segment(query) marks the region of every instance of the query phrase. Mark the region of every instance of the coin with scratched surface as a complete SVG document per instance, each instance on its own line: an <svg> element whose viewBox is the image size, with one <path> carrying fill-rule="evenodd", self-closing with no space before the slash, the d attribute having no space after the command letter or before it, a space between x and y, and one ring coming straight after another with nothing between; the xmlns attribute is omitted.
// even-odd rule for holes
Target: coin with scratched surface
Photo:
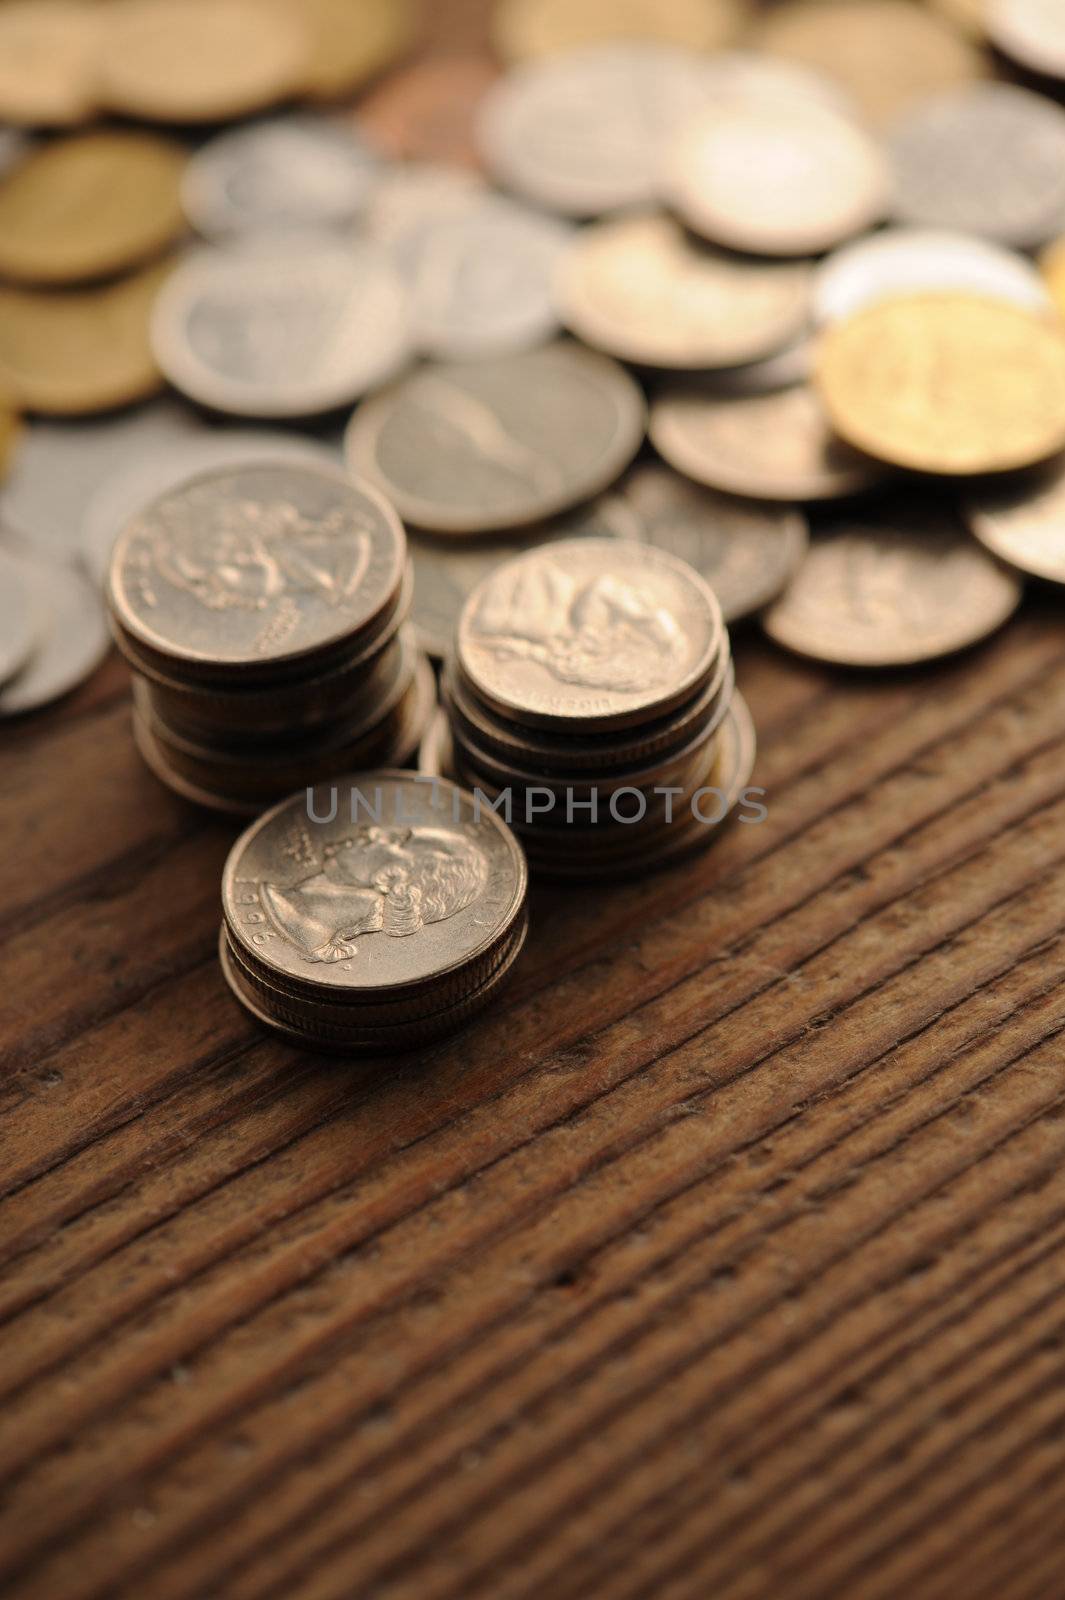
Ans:
<svg viewBox="0 0 1065 1600"><path fill-rule="evenodd" d="M468 533L523 526L565 510L608 487L631 461L644 437L646 416L642 394L628 374L612 360L561 341L533 351L494 360L424 366L363 403L354 414L346 436L346 455L353 471L378 484L406 520L429 531Z"/></svg>
<svg viewBox="0 0 1065 1600"><path fill-rule="evenodd" d="M0 688L0 716L11 716L36 710L72 691L94 671L106 654L110 643L104 612L98 596L90 582L70 566L34 552L8 550L6 559L16 565L28 592L37 635L28 659L19 672Z"/></svg>
<svg viewBox="0 0 1065 1600"><path fill-rule="evenodd" d="M1014 61L1034 72L1058 79L1065 79L1065 11L1057 0L982 0L984 27L993 44Z"/></svg>
<svg viewBox="0 0 1065 1600"><path fill-rule="evenodd" d="M1037 247L1055 235L1065 214L1065 110L1041 96L1007 83L973 85L935 97L911 108L890 133L890 152L895 175L893 211L898 220L914 224L957 229L1019 248Z"/></svg>
<svg viewBox="0 0 1065 1600"><path fill-rule="evenodd" d="M7 0L0 8L0 121L27 127L67 128L86 121L94 110L99 23L98 7L83 0Z"/></svg>
<svg viewBox="0 0 1065 1600"><path fill-rule="evenodd" d="M726 622L734 622L759 610L781 591L803 558L807 545L806 519L796 508L754 503L724 495L691 482L666 467L648 464L635 467L624 482L623 493L638 515L647 542L686 561L707 581L718 599Z"/></svg>
<svg viewBox="0 0 1065 1600"><path fill-rule="evenodd" d="M356 485L338 469L294 462L278 465L257 464L209 472L173 490L148 506L120 536L112 558L110 599L117 623L139 645L187 668L237 667L267 669L324 652L369 624L398 588L405 559L404 531L390 506L368 486Z"/></svg>
<svg viewBox="0 0 1065 1600"><path fill-rule="evenodd" d="M968 537L951 508L914 495L838 516L813 536L808 554L789 588L763 615L764 630L778 643L798 653L833 663L866 667L906 665L932 659L969 646L994 631L1013 613L1021 597L1021 583Z"/></svg>
<svg viewBox="0 0 1065 1600"><path fill-rule="evenodd" d="M553 55L587 44L620 39L663 42L699 50L716 50L733 39L741 32L750 12L746 0L502 0L493 18L493 39L502 58L512 62Z"/></svg>
<svg viewBox="0 0 1065 1600"><path fill-rule="evenodd" d="M588 343L619 358L649 366L680 369L729 367L761 358L793 342L803 330L809 313L811 276L806 264L759 262L695 242L667 215L647 214L609 220L581 229L562 262L556 281L557 304L568 327Z"/></svg>
<svg viewBox="0 0 1065 1600"><path fill-rule="evenodd" d="M666 179L667 195L686 223L702 235L732 248L772 255L799 256L826 250L877 222L887 209L890 179L887 163L878 145L854 122L829 107L796 99L708 107L686 125L669 154Z"/></svg>
<svg viewBox="0 0 1065 1600"><path fill-rule="evenodd" d="M26 580L24 566L17 557L0 548L0 685L5 684L25 665L37 642L44 620L37 612L32 597L32 587Z"/></svg>
<svg viewBox="0 0 1065 1600"><path fill-rule="evenodd" d="M1065 335L1058 322L1007 303L967 295L929 294L883 301L826 331L817 360L817 385L834 427L854 446L898 467L947 475L1003 471L1034 464L1065 446Z"/></svg>
<svg viewBox="0 0 1065 1600"><path fill-rule="evenodd" d="M947 230L892 227L842 247L829 256L818 269L814 286L814 316L822 324L843 320L878 300L924 291L955 290L1001 299L1038 311L1047 310L1052 303L1047 288L1031 261L1021 254L987 240Z"/></svg>
<svg viewBox="0 0 1065 1600"><path fill-rule="evenodd" d="M494 570L468 598L458 625L457 657L461 672L484 702L519 723L589 732L623 727L661 715L683 702L709 674L722 645L723 626L720 608L708 585L687 564L662 551L626 541L585 539L562 542L532 550Z"/></svg>
<svg viewBox="0 0 1065 1600"><path fill-rule="evenodd" d="M991 552L1027 574L1058 584L1065 584L1065 460L1059 457L1049 464L1006 479L979 483L968 492L963 503L964 516L972 532Z"/></svg>
<svg viewBox="0 0 1065 1600"><path fill-rule="evenodd" d="M405 292L389 260L373 245L356 241L345 244L299 239L273 241L268 249L262 240L198 250L182 261L156 302L151 336L157 361L170 382L192 398L219 411L262 418L310 415L346 404L400 368L411 347Z"/></svg>
<svg viewBox="0 0 1065 1600"><path fill-rule="evenodd" d="M413 0L285 0L286 8L309 34L310 60L304 70L302 87L313 99L328 102L347 95L390 64L414 42L419 14Z"/></svg>
<svg viewBox="0 0 1065 1600"><path fill-rule="evenodd" d="M70 136L42 146L9 173L0 184L0 275L28 284L59 285L103 277L132 267L159 253L180 235L185 225L180 200L180 182L186 159L181 146L148 133L111 130Z"/></svg>
<svg viewBox="0 0 1065 1600"><path fill-rule="evenodd" d="M476 120L483 97L499 77L497 66L487 54L449 55L443 58L419 61L391 75L361 99L349 122L382 155L398 160L431 160L476 168L480 161L476 137Z"/></svg>
<svg viewBox="0 0 1065 1600"><path fill-rule="evenodd" d="M774 392L721 396L696 384L664 386L652 404L649 429L652 443L665 460L683 474L707 486L730 493L769 500L810 501L849 496L879 483L885 469L835 435L813 388L805 384Z"/></svg>

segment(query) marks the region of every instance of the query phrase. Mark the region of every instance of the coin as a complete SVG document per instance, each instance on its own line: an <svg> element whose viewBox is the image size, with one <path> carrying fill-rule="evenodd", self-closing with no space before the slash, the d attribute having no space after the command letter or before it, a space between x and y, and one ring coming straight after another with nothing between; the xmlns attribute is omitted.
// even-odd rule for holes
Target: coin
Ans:
<svg viewBox="0 0 1065 1600"><path fill-rule="evenodd" d="M797 509L736 499L695 484L665 467L650 464L635 466L623 485L624 495L638 515L649 543L687 562L712 588L729 623L758 611L780 592L801 562L807 546L806 519Z"/></svg>
<svg viewBox="0 0 1065 1600"><path fill-rule="evenodd" d="M16 558L0 548L0 686L7 683L25 664L38 641L43 620L36 612L30 585L26 582L23 566Z"/></svg>
<svg viewBox="0 0 1065 1600"><path fill-rule="evenodd" d="M648 366L685 369L727 367L758 359L793 342L808 321L811 275L805 264L765 263L727 253L691 239L670 217L657 214L626 216L581 229L561 264L555 284L559 308L568 327L585 341L617 357Z"/></svg>
<svg viewBox="0 0 1065 1600"><path fill-rule="evenodd" d="M992 43L1006 55L1023 67L1051 78L1065 78L1065 15L1056 0L983 0L983 24Z"/></svg>
<svg viewBox="0 0 1065 1600"><path fill-rule="evenodd" d="M398 589L406 556L403 530L390 506L371 487L353 484L340 470L309 463L291 462L216 469L191 480L150 504L120 536L111 563L110 600L118 626L142 649L187 672L237 669L262 675L292 661L309 661L352 639L375 618Z"/></svg>
<svg viewBox="0 0 1065 1600"><path fill-rule="evenodd" d="M596 731L618 728L662 715L683 702L711 672L724 636L720 607L706 583L682 561L662 551L622 540L576 539L531 550L493 571L469 597L459 620L456 655L462 675L493 710L530 726Z"/></svg>
<svg viewBox="0 0 1065 1600"><path fill-rule="evenodd" d="M1046 99L1014 85L997 83L970 86L929 99L912 108L891 133L890 148L895 174L894 215L904 222L957 229L1022 249L1043 244L1058 232L1065 209L1065 110Z"/></svg>
<svg viewBox="0 0 1065 1600"><path fill-rule="evenodd" d="M370 197L364 221L364 231L374 242L390 246L412 229L434 220L461 216L483 203L489 192L486 183L472 171L426 162L412 162L393 168L385 167L379 174Z"/></svg>
<svg viewBox="0 0 1065 1600"><path fill-rule="evenodd" d="M943 16L945 20L983 44L986 36L987 10L988 0L931 0L932 8Z"/></svg>
<svg viewBox="0 0 1065 1600"><path fill-rule="evenodd" d="M390 75L359 102L351 121L358 133L383 154L397 160L434 160L449 164L476 167L480 161L475 131L480 102L498 77L498 71L488 55L451 55L421 61Z"/></svg>
<svg viewBox="0 0 1065 1600"><path fill-rule="evenodd" d="M14 128L0 127L0 179L25 158L32 146L29 136Z"/></svg>
<svg viewBox="0 0 1065 1600"><path fill-rule="evenodd" d="M798 653L833 663L866 667L906 665L932 659L969 646L998 628L1014 611L1021 597L1021 583L968 537L952 509L931 498L914 494L854 513L840 514L814 535L807 556L789 588L763 615L763 626L773 640Z"/></svg>
<svg viewBox="0 0 1065 1600"><path fill-rule="evenodd" d="M179 191L185 156L180 146L148 133L113 130L70 136L40 147L0 182L0 275L29 284L64 285L121 272L158 254L184 231Z"/></svg>
<svg viewBox="0 0 1065 1600"><path fill-rule="evenodd" d="M1001 471L1033 464L1065 446L1065 332L1050 319L1002 301L945 293L905 297L881 302L826 331L819 350L817 384L833 424L851 444L899 467L948 475Z"/></svg>
<svg viewBox="0 0 1065 1600"><path fill-rule="evenodd" d="M1058 584L1065 584L1065 462L1059 457L1049 464L1003 480L982 482L968 491L963 506L966 523L978 539L994 554L1027 574Z"/></svg>
<svg viewBox="0 0 1065 1600"><path fill-rule="evenodd" d="M705 391L718 397L738 397L772 393L807 383L812 373L815 342L813 334L807 331L800 339L772 356L737 367L720 369L705 376L702 381Z"/></svg>
<svg viewBox="0 0 1065 1600"><path fill-rule="evenodd" d="M351 93L409 48L416 34L417 12L412 0L287 0L287 8L310 36L310 62L303 74L303 87L315 100L330 101Z"/></svg>
<svg viewBox="0 0 1065 1600"><path fill-rule="evenodd" d="M714 50L736 38L746 23L748 12L744 0L502 0L493 17L493 39L502 58L512 62L553 55L587 44L620 39L663 42L699 50Z"/></svg>
<svg viewBox="0 0 1065 1600"><path fill-rule="evenodd" d="M814 314L820 324L840 321L880 299L930 290L955 290L983 295L1040 311L1050 308L1051 299L1037 271L1026 257L990 241L946 230L893 227L847 245L830 255L817 271L814 289Z"/></svg>
<svg viewBox="0 0 1065 1600"><path fill-rule="evenodd" d="M304 238L245 242L196 250L179 265L156 303L151 336L157 362L169 380L193 399L222 412L261 418L307 416L343 405L391 375L402 365L411 347L404 288L386 257L374 245L356 241L347 244Z"/></svg>
<svg viewBox="0 0 1065 1600"><path fill-rule="evenodd" d="M911 103L941 89L947 89L987 75L985 59L975 45L939 17L904 0L849 0L845 6L834 0L789 0L765 14L754 31L753 42L758 48L802 63L841 83L851 94L866 117L881 126Z"/></svg>
<svg viewBox="0 0 1065 1600"><path fill-rule="evenodd" d="M46 414L73 416L103 411L147 397L160 389L163 381L151 351L148 332L152 306L171 269L165 262L101 287L55 291L0 286L0 379L27 409Z"/></svg>
<svg viewBox="0 0 1065 1600"><path fill-rule="evenodd" d="M115 111L145 120L179 124L223 121L267 108L303 88L306 80L310 47L306 26L279 3L265 4L258 0L111 0L105 13L99 68L101 98Z"/></svg>
<svg viewBox="0 0 1065 1600"><path fill-rule="evenodd" d="M1065 238L1059 238L1042 252L1039 258L1039 268L1048 291L1051 300L1059 315L1065 317Z"/></svg>
<svg viewBox="0 0 1065 1600"><path fill-rule="evenodd" d="M667 194L684 221L705 237L733 248L771 255L801 256L826 250L877 222L887 209L890 179L887 164L878 146L858 125L829 107L810 101L780 99L709 107L686 125L670 152L666 180Z"/></svg>
<svg viewBox="0 0 1065 1600"><path fill-rule="evenodd" d="M883 480L884 468L846 443L833 432L816 393L809 384L773 392L722 396L698 385L665 385L652 403L649 430L653 446L672 467L701 484L729 493L768 500L807 501L837 498L859 493Z"/></svg>
<svg viewBox="0 0 1065 1600"><path fill-rule="evenodd" d="M221 240L244 233L348 226L366 206L378 166L368 149L350 133L318 116L290 114L268 118L221 134L208 141L189 162L182 185L183 205L190 224L208 239Z"/></svg>
<svg viewBox="0 0 1065 1600"><path fill-rule="evenodd" d="M86 121L95 109L96 59L99 33L97 8L83 0L7 0L0 8L0 120L21 126L55 128L72 126Z"/></svg>
<svg viewBox="0 0 1065 1600"><path fill-rule="evenodd" d="M533 351L477 363L426 365L363 403L354 414L345 437L350 469L380 486L407 521L432 532L469 533L519 527L561 512L607 488L632 460L644 436L646 416L642 393L624 370L609 359L563 341Z"/></svg>
<svg viewBox="0 0 1065 1600"><path fill-rule="evenodd" d="M12 396L0 389L0 484L10 469L17 448L23 436L23 427Z"/></svg>
<svg viewBox="0 0 1065 1600"><path fill-rule="evenodd" d="M7 566L16 568L29 595L36 636L33 650L19 672L0 688L0 716L11 716L38 709L72 691L94 671L107 652L110 642L103 609L91 584L70 566L29 551L6 551Z"/></svg>

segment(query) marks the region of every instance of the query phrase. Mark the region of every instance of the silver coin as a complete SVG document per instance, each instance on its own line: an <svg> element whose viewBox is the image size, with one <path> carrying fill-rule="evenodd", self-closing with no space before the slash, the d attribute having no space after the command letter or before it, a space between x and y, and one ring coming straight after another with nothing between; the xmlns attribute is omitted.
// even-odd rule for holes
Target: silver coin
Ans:
<svg viewBox="0 0 1065 1600"><path fill-rule="evenodd" d="M387 255L369 243L342 244L310 236L297 241L246 242L225 247L204 247L188 256L163 286L152 317L152 343L159 366L175 386L194 399L218 411L263 418L308 416L341 406L393 375L410 355L410 332L405 291Z"/></svg>
<svg viewBox="0 0 1065 1600"><path fill-rule="evenodd" d="M353 415L346 437L347 458L352 471L378 485L408 522L431 531L455 533L485 532L526 525L564 511L608 487L631 461L644 436L646 416L642 392L623 369L609 359L564 341L532 351L484 362L426 365L362 404Z"/></svg>
<svg viewBox="0 0 1065 1600"><path fill-rule="evenodd" d="M266 119L222 134L208 141L190 161L183 178L182 199L190 224L207 238L221 240L245 233L348 226L360 214L368 201L378 165L377 158L350 131L322 117L293 114Z"/></svg>
<svg viewBox="0 0 1065 1600"><path fill-rule="evenodd" d="M107 653L111 641L99 595L89 581L67 563L35 553L7 551L5 563L15 566L28 593L37 633L35 644L23 668L0 688L0 716L12 716L38 709L72 691L94 671Z"/></svg>
<svg viewBox="0 0 1065 1600"><path fill-rule="evenodd" d="M1034 72L1058 79L1065 79L1065 14L1059 0L984 0L983 25L992 43L1016 62Z"/></svg>
<svg viewBox="0 0 1065 1600"><path fill-rule="evenodd" d="M26 582L22 562L0 549L0 685L5 684L25 665L40 636L43 620L36 610L30 585Z"/></svg>
<svg viewBox="0 0 1065 1600"><path fill-rule="evenodd" d="M389 247L411 229L430 221L444 220L466 215L482 203L490 192L482 178L472 171L426 162L409 162L380 169L373 185L362 221L364 233L373 241Z"/></svg>
<svg viewBox="0 0 1065 1600"><path fill-rule="evenodd" d="M817 395L809 384L763 394L723 396L696 385L665 386L651 406L649 436L661 456L678 471L709 487L742 496L781 501L813 501L853 495L884 480L888 470L850 447L833 433Z"/></svg>
<svg viewBox="0 0 1065 1600"><path fill-rule="evenodd" d="M807 545L806 519L796 508L755 503L730 497L696 484L665 467L649 464L635 467L623 484L623 493L637 513L649 543L684 560L703 576L718 598L726 622L733 622L760 610L780 593L802 561Z"/></svg>
<svg viewBox="0 0 1065 1600"><path fill-rule="evenodd" d="M1065 460L1059 458L1049 465L1000 481L987 481L970 491L962 508L969 528L990 551L1023 572L1057 584L1065 584Z"/></svg>
<svg viewBox="0 0 1065 1600"><path fill-rule="evenodd" d="M811 276L806 264L763 262L730 254L694 240L666 215L652 213L607 220L581 230L561 263L556 286L560 311L569 328L588 343L622 359L649 366L686 370L730 367L764 357L795 341L808 319Z"/></svg>
<svg viewBox="0 0 1065 1600"><path fill-rule="evenodd" d="M877 300L895 295L936 290L968 292L1005 300L1043 312L1053 304L1035 265L1018 253L984 239L943 230L896 227L844 246L827 258L817 271L814 292L814 316L821 325L843 320Z"/></svg>
<svg viewBox="0 0 1065 1600"><path fill-rule="evenodd" d="M976 234L1020 249L1040 246L1058 233L1065 210L1065 110L1039 95L1005 83L983 83L936 96L913 108L893 130L889 144L895 173L894 215L901 221Z"/></svg>

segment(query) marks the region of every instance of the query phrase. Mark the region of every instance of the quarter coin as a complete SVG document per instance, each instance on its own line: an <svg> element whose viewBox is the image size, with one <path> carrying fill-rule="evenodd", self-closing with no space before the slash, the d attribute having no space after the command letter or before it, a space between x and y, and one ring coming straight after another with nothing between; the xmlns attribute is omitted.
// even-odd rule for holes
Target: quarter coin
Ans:
<svg viewBox="0 0 1065 1600"><path fill-rule="evenodd" d="M1030 260L1018 253L987 240L944 230L894 227L846 245L829 256L817 271L814 289L814 318L822 324L843 320L880 299L926 291L953 290L1002 299L1040 312L1049 309L1052 303L1045 285Z"/></svg>
<svg viewBox="0 0 1065 1600"><path fill-rule="evenodd" d="M969 528L989 551L1027 574L1058 584L1065 584L1065 464L1060 457L1048 465L1008 479L982 483L970 490L963 506Z"/></svg>
<svg viewBox="0 0 1065 1600"><path fill-rule="evenodd" d="M913 470L952 475L1004 471L1033 464L1065 446L1065 333L1055 321L1005 302L966 295L930 294L883 301L828 330L821 343L817 367L818 388L834 426L853 445L882 460Z"/></svg>
<svg viewBox="0 0 1065 1600"><path fill-rule="evenodd" d="M499 53L507 61L518 62L562 52L584 45L626 38L645 42L658 41L700 50L716 50L739 35L749 16L745 0L503 0L493 18L493 37Z"/></svg>
<svg viewBox="0 0 1065 1600"><path fill-rule="evenodd" d="M691 239L669 216L653 214L624 217L595 224L580 231L561 263L556 282L559 309L569 328L587 342L617 357L647 366L683 369L728 367L756 360L794 342L807 324L810 300L810 270L803 264L762 262L730 254Z"/></svg>
<svg viewBox="0 0 1065 1600"><path fill-rule="evenodd" d="M303 74L304 88L316 101L332 101L349 94L386 67L412 45L416 34L418 16L413 0L286 0L287 10L309 33L310 61Z"/></svg>
<svg viewBox="0 0 1065 1600"><path fill-rule="evenodd" d="M984 26L992 43L1014 61L1031 71L1053 78L1065 78L1065 14L1055 0L982 0Z"/></svg>
<svg viewBox="0 0 1065 1600"><path fill-rule="evenodd" d="M476 120L483 97L498 78L498 70L488 55L449 55L443 58L420 61L391 75L361 99L350 123L380 153L395 160L433 160L447 164L476 167L480 160L476 138Z"/></svg>
<svg viewBox="0 0 1065 1600"><path fill-rule="evenodd" d="M983 551L967 535L952 511L931 500L913 496L837 517L814 536L807 556L787 591L763 614L763 626L772 639L797 653L833 663L865 667L901 666L932 659L971 645L999 627L1014 611L1022 594L1020 581Z"/></svg>
<svg viewBox="0 0 1065 1600"><path fill-rule="evenodd" d="M36 614L31 587L26 581L24 564L4 550L0 550L0 685L6 684L26 663L37 642L43 619Z"/></svg>
<svg viewBox="0 0 1065 1600"><path fill-rule="evenodd" d="M99 35L98 7L83 0L7 0L0 8L0 121L27 127L66 128L87 121L95 108L97 50Z"/></svg>
<svg viewBox="0 0 1065 1600"><path fill-rule="evenodd" d="M0 716L10 716L36 710L72 691L94 671L108 651L110 641L104 614L98 595L90 583L70 566L35 553L7 551L7 563L16 567L29 594L36 635L30 656L20 671L0 688Z"/></svg>
<svg viewBox="0 0 1065 1600"><path fill-rule="evenodd" d="M609 487L632 460L644 436L646 417L642 393L625 371L612 360L563 341L528 352L481 362L426 365L364 402L355 412L345 438L350 469L380 486L406 521L432 532L470 533L524 526L565 510Z"/></svg>

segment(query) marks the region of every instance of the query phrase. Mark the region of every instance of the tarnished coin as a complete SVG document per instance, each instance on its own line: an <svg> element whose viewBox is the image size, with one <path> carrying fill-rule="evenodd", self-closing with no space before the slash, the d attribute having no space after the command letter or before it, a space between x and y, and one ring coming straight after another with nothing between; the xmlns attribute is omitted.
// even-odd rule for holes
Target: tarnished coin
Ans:
<svg viewBox="0 0 1065 1600"><path fill-rule="evenodd" d="M984 27L993 44L1014 61L1033 72L1060 79L1065 78L1065 13L1058 0L982 0Z"/></svg>
<svg viewBox="0 0 1065 1600"><path fill-rule="evenodd" d="M834 427L854 446L896 466L947 475L1004 471L1033 464L1065 446L1065 333L1056 321L999 300L943 293L884 300L827 331L818 350L817 385Z"/></svg>
<svg viewBox="0 0 1065 1600"><path fill-rule="evenodd" d="M147 120L168 123L204 123L222 121L262 110L301 90L306 84L311 47L306 25L292 8L259 0L112 0L105 10L99 71L101 97L114 110Z"/></svg>
<svg viewBox="0 0 1065 1600"><path fill-rule="evenodd" d="M180 184L186 156L179 145L144 132L111 130L71 136L40 147L0 182L0 275L27 284L62 285L102 277L130 268L162 252L186 227L180 201Z"/></svg>
<svg viewBox="0 0 1065 1600"><path fill-rule="evenodd" d="M807 556L787 592L762 615L764 630L778 643L801 654L839 664L868 667L906 665L942 656L970 645L989 634L1010 616L1021 599L1021 583L968 537L952 510L927 497L908 496L836 518L813 537Z"/></svg>
<svg viewBox="0 0 1065 1600"><path fill-rule="evenodd" d="M742 31L750 12L745 0L502 0L493 18L493 35L497 50L506 61L517 62L553 55L584 45L619 39L662 42L698 50L714 50L732 41Z"/></svg>
<svg viewBox="0 0 1065 1600"><path fill-rule="evenodd" d="M397 371L411 350L405 293L394 269L381 251L366 242L333 243L318 239L273 240L268 249L262 240L196 250L176 269L156 304L151 333L156 359L169 380L190 397L219 411L259 418L307 416L345 404Z"/></svg>
<svg viewBox="0 0 1065 1600"><path fill-rule="evenodd" d="M685 221L703 236L732 248L772 255L802 256L826 250L877 222L887 210L890 182L888 165L878 145L851 119L813 101L779 100L709 107L687 124L670 152L666 181L668 196Z"/></svg>
<svg viewBox="0 0 1065 1600"><path fill-rule="evenodd" d="M944 290L979 294L1043 312L1051 306L1051 298L1038 272L1025 256L987 240L943 230L898 227L889 228L843 247L828 257L818 270L814 288L814 315L819 324L841 321L879 300L899 295Z"/></svg>
<svg viewBox="0 0 1065 1600"><path fill-rule="evenodd" d="M1011 84L978 84L946 93L912 107L891 132L890 149L895 176L893 213L903 222L956 229L1020 248L1039 246L1055 235L1065 214L1065 111L1047 99Z"/></svg>
<svg viewBox="0 0 1065 1600"><path fill-rule="evenodd" d="M0 8L0 121L27 127L70 127L86 121L95 109L99 19L99 8L86 0L7 0Z"/></svg>
<svg viewBox="0 0 1065 1600"><path fill-rule="evenodd" d="M778 501L812 501L850 496L871 487L884 479L884 468L836 436L812 387L804 384L775 392L721 395L695 384L665 386L651 405L650 438L661 456L678 471L706 486L733 494Z"/></svg>
<svg viewBox="0 0 1065 1600"><path fill-rule="evenodd" d="M284 0L287 9L309 34L310 59L303 75L303 91L320 101L331 101L351 93L402 54L414 42L418 13L413 0Z"/></svg>
<svg viewBox="0 0 1065 1600"><path fill-rule="evenodd" d="M642 394L628 374L612 360L563 341L533 351L477 363L426 365L363 403L355 412L346 435L346 456L353 471L379 485L406 520L431 532L470 533L523 526L564 511L608 487L632 460L644 436L646 416Z"/></svg>
<svg viewBox="0 0 1065 1600"><path fill-rule="evenodd" d="M715 593L727 624L756 612L774 598L788 582L804 556L807 545L806 519L797 509L732 498L696 484L665 467L649 464L635 467L623 484L624 496L637 512L647 542L685 561L705 579Z"/></svg>
<svg viewBox="0 0 1065 1600"><path fill-rule="evenodd" d="M11 716L39 709L73 690L92 673L106 655L110 642L104 612L98 594L88 580L68 565L23 550L6 552L8 562L16 565L29 596L36 637L29 658L18 673L0 688L0 716Z"/></svg>
<svg viewBox="0 0 1065 1600"><path fill-rule="evenodd" d="M476 168L480 162L475 129L481 101L498 77L498 70L489 55L448 55L442 58L423 60L392 74L360 100L350 124L379 152L395 160L431 160Z"/></svg>
<svg viewBox="0 0 1065 1600"><path fill-rule="evenodd" d="M734 366L763 357L795 341L808 322L811 274L805 264L767 263L732 255L694 240L666 215L650 214L624 217L595 224L580 231L561 264L556 282L559 310L570 329L590 344L620 358L643 365L688 370Z"/></svg>
<svg viewBox="0 0 1065 1600"><path fill-rule="evenodd" d="M462 674L483 701L512 720L536 726L591 732L624 727L662 715L682 703L708 677L721 650L724 632L720 608L709 586L684 561L648 545L580 538L532 550L494 570L467 599L458 626L457 657Z"/></svg>
<svg viewBox="0 0 1065 1600"><path fill-rule="evenodd" d="M182 198L189 221L205 238L222 239L248 233L349 226L365 208L377 173L377 162L366 147L345 129L318 116L293 114L269 118L222 134L207 142L188 164L182 186Z"/></svg>
<svg viewBox="0 0 1065 1600"><path fill-rule="evenodd" d="M163 380L151 351L149 325L154 303L171 269L165 262L103 287L57 291L0 286L0 384L11 390L26 409L50 415L77 416L108 410L147 397L162 388Z"/></svg>
<svg viewBox="0 0 1065 1600"><path fill-rule="evenodd" d="M987 61L973 43L936 15L905 0L849 0L845 5L836 0L786 0L766 13L753 34L755 46L800 62L836 80L850 92L867 119L880 126L922 97L987 75Z"/></svg>
<svg viewBox="0 0 1065 1600"><path fill-rule="evenodd" d="M485 182L472 171L429 162L412 162L392 167L386 167L380 172L372 191L364 220L364 231L374 242L390 246L414 229L433 221L463 216L482 204L490 192Z"/></svg>
<svg viewBox="0 0 1065 1600"><path fill-rule="evenodd" d="M0 548L0 686L7 683L26 663L41 634L44 619L35 608L31 584L26 581L24 563Z"/></svg>
<svg viewBox="0 0 1065 1600"><path fill-rule="evenodd" d="M1065 584L1065 461L1058 457L1049 464L1006 479L981 483L969 490L962 508L970 530L991 552L1027 574L1058 584Z"/></svg>
<svg viewBox="0 0 1065 1600"><path fill-rule="evenodd" d="M355 484L340 471L317 464L290 462L217 469L175 488L145 508L119 538L112 560L109 596L116 623L139 647L188 673L237 667L262 674L297 660L304 662L354 638L378 615L398 589L405 560L404 531L390 506L368 486Z"/></svg>

